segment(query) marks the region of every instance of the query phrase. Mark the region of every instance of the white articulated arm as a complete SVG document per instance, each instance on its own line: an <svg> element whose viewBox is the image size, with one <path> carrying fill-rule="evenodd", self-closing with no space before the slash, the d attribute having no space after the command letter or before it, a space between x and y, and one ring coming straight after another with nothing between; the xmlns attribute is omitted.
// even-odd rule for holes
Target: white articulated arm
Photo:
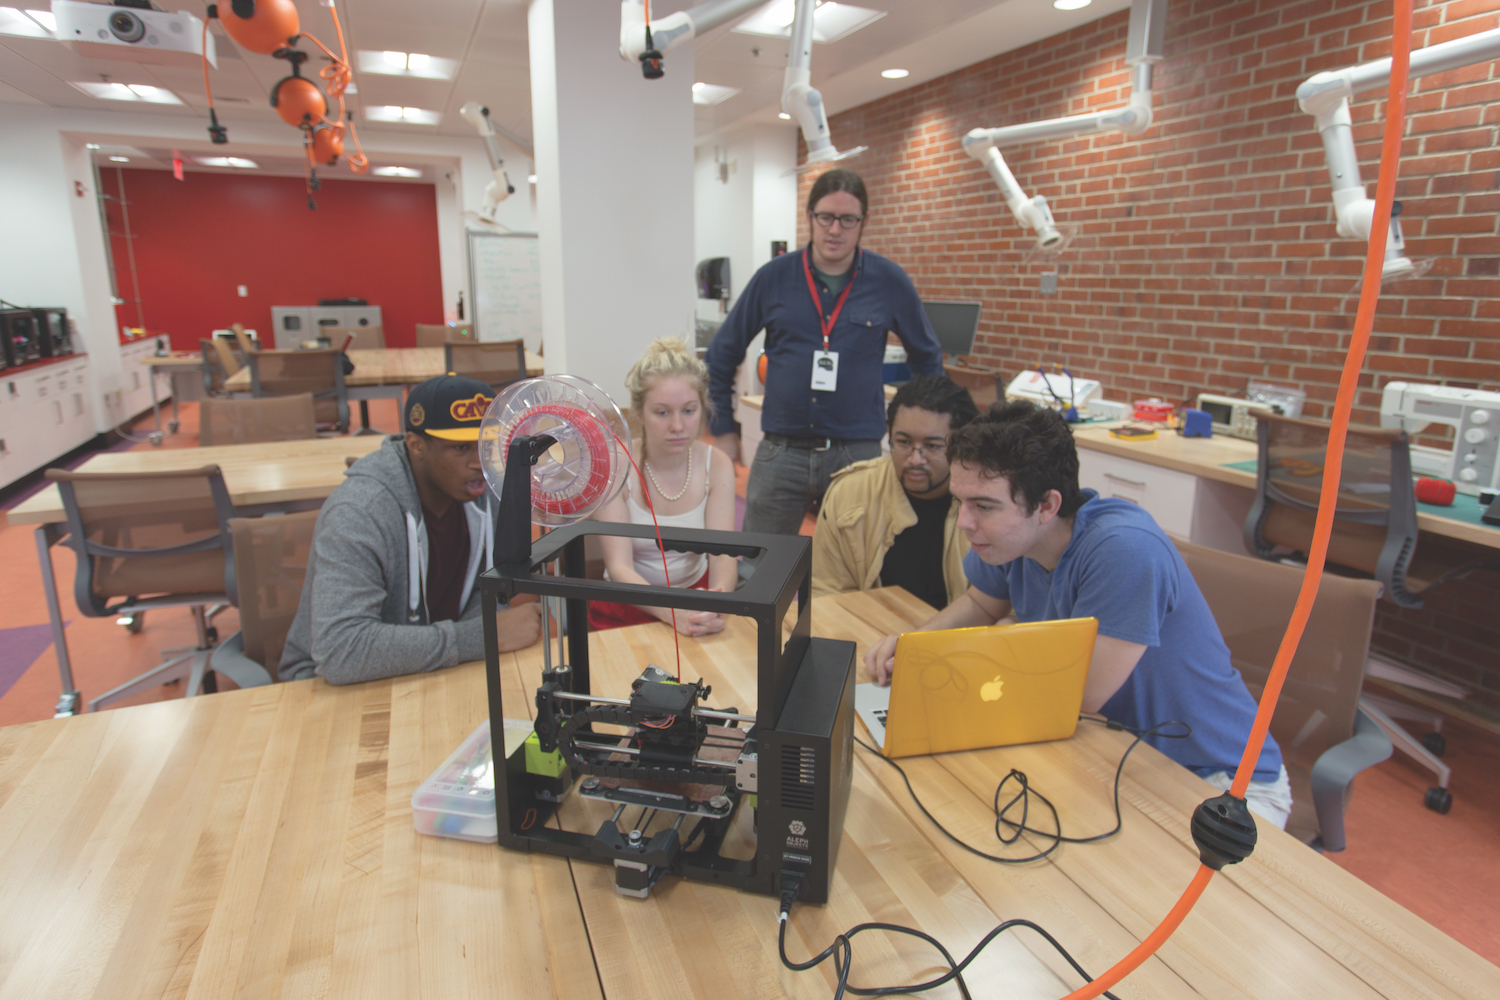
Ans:
<svg viewBox="0 0 1500 1000"><path fill-rule="evenodd" d="M659 54L663 54L724 23L763 5L766 0L710 0L684 11L675 12L650 23L651 48ZM645 9L643 0L621 0L620 53L623 60L635 64L647 50Z"/></svg>
<svg viewBox="0 0 1500 1000"><path fill-rule="evenodd" d="M984 164L1000 190L1017 222L1037 234L1037 249L1053 249L1063 242L1045 198L1039 195L1028 199L1000 154L999 147L1117 130L1134 137L1152 126L1152 65L1163 57L1166 0L1132 0L1126 61L1132 68L1132 91L1125 106L1115 109L990 129L975 128L961 140L967 153Z"/></svg>
<svg viewBox="0 0 1500 1000"><path fill-rule="evenodd" d="M486 188L484 204L477 214L480 221L493 224L499 203L515 191L506 173L495 131L489 119L488 108L477 101L469 101L460 110L460 115L476 128L485 144L494 177Z"/></svg>
<svg viewBox="0 0 1500 1000"><path fill-rule="evenodd" d="M1331 185L1338 236L1368 241L1378 229L1374 218L1375 202L1367 197L1356 154L1349 105L1355 94L1388 84L1392 59L1387 58L1360 65L1316 74L1299 86L1296 93L1301 110L1313 115L1325 149L1325 159ZM1409 75L1413 79L1500 57L1500 28L1428 47L1411 54ZM1416 267L1405 255L1405 245L1395 213L1388 223L1382 279L1391 280L1412 274Z"/></svg>
<svg viewBox="0 0 1500 1000"><path fill-rule="evenodd" d="M808 151L806 163L790 172L796 173L818 164L848 158L864 151L868 147L860 146L841 153L832 142L825 104L820 92L810 84L810 69L813 40L813 17L816 0L796 0L781 107L796 122L802 133Z"/></svg>

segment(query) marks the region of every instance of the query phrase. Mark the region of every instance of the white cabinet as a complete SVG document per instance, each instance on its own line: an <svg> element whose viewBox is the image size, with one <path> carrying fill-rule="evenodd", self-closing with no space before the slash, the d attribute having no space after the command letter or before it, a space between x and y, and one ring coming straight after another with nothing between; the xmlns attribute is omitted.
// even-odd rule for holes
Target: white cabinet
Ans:
<svg viewBox="0 0 1500 1000"><path fill-rule="evenodd" d="M7 485L87 442L95 436L91 375L87 356L80 355L0 377L0 439L4 444L0 454L0 486Z"/></svg>
<svg viewBox="0 0 1500 1000"><path fill-rule="evenodd" d="M1197 476L1079 447L1078 452L1080 464L1079 481L1081 486L1097 490L1100 496L1124 499L1143 507L1167 534L1187 540L1192 540L1194 508L1199 481Z"/></svg>

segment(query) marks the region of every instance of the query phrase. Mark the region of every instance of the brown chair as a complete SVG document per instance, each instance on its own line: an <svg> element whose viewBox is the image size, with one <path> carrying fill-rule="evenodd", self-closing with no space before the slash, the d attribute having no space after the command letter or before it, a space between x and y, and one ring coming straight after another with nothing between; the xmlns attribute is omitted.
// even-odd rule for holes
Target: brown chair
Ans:
<svg viewBox="0 0 1500 1000"><path fill-rule="evenodd" d="M242 324L234 322L231 327L242 356L247 357L251 354L259 351L259 345L246 333Z"/></svg>
<svg viewBox="0 0 1500 1000"><path fill-rule="evenodd" d="M346 339L351 335L355 338L349 345L348 350L365 350L386 349L386 344L382 325L371 325L362 327L327 327L319 329L319 336L328 338L330 345L335 348L342 348Z"/></svg>
<svg viewBox="0 0 1500 1000"><path fill-rule="evenodd" d="M262 670L270 680L275 680L285 641L297 611L305 581L318 510L255 518L235 518L230 521L239 596L240 629L213 652L213 668L238 680L241 675L253 676Z"/></svg>
<svg viewBox="0 0 1500 1000"><path fill-rule="evenodd" d="M472 326L465 324L453 326L445 324L423 324L419 323L415 325L417 347L440 347L449 342L474 342Z"/></svg>
<svg viewBox="0 0 1500 1000"><path fill-rule="evenodd" d="M1343 819L1356 773L1391 756L1392 743L1375 720L1360 709L1360 696L1376 604L1381 588L1375 580L1325 575L1271 722L1271 732L1280 746L1292 785L1294 804L1287 831L1328 851L1343 851L1346 842ZM1260 698L1301 585L1301 569L1174 540L1212 611L1235 665L1253 695Z"/></svg>
<svg viewBox="0 0 1500 1000"><path fill-rule="evenodd" d="M527 377L524 340L519 339L510 341L467 343L445 343L445 371L471 377L487 383L497 391L505 386Z"/></svg>
<svg viewBox="0 0 1500 1000"><path fill-rule="evenodd" d="M350 417L343 368L344 354L335 348L315 350L255 351L246 357L251 371L252 395L257 398L306 394L313 395L317 422L321 426L331 425L341 433L349 428Z"/></svg>
<svg viewBox="0 0 1500 1000"><path fill-rule="evenodd" d="M167 660L153 670L90 701L90 711L173 680L188 678L186 696L217 689L208 661L217 636L209 621L218 610L235 602L237 593L231 539L227 523L235 513L218 466L209 465L198 469L149 473L81 473L49 468L45 477L58 485L67 518L69 547L73 548L78 562L74 592L79 612L88 617L125 616L131 631L138 631L143 613L154 608L190 607L197 630L197 646L164 650Z"/></svg>
<svg viewBox="0 0 1500 1000"><path fill-rule="evenodd" d="M1459 578L1488 564L1469 552L1429 538L1419 543L1408 436L1401 429L1349 428L1327 559L1331 571L1371 577L1382 585L1384 598L1404 608L1422 608L1422 593L1433 586ZM1258 467L1256 496L1244 528L1245 546L1262 558L1304 562L1311 543L1330 428L1327 422L1288 417L1257 410ZM1427 792L1426 804L1444 814L1452 803L1447 788L1451 772L1427 744L1442 746L1430 736L1420 741L1394 722L1395 718L1418 720L1439 728L1441 715L1369 694L1362 699L1361 708L1385 730L1395 746L1433 771L1439 783Z"/></svg>
<svg viewBox="0 0 1500 1000"><path fill-rule="evenodd" d="M199 446L208 446L313 439L317 434L314 401L312 394L304 393L299 395L244 399L204 399L199 406Z"/></svg>

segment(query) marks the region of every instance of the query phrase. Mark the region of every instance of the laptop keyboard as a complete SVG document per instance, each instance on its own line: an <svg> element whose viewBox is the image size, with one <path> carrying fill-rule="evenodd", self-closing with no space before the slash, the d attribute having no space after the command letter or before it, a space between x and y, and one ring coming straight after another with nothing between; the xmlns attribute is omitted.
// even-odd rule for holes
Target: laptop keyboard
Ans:
<svg viewBox="0 0 1500 1000"><path fill-rule="evenodd" d="M873 710L874 717L880 722L882 726L886 726L888 710L884 709Z"/></svg>

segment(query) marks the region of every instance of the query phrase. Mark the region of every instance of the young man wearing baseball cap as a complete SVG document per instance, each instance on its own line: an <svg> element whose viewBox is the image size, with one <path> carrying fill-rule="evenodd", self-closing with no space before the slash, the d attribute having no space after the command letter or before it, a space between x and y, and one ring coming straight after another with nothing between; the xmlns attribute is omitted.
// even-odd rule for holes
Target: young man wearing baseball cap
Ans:
<svg viewBox="0 0 1500 1000"><path fill-rule="evenodd" d="M493 394L487 384L451 374L425 381L409 392L404 415L404 435L391 435L378 450L355 462L322 508L317 521L304 588L278 670L282 680L320 676L337 685L437 669L484 657L479 594L474 584L479 573L491 566L498 503L487 490L478 455L479 426ZM511 651L531 645L540 637L540 605L533 602L502 609L497 616L500 650Z"/></svg>

